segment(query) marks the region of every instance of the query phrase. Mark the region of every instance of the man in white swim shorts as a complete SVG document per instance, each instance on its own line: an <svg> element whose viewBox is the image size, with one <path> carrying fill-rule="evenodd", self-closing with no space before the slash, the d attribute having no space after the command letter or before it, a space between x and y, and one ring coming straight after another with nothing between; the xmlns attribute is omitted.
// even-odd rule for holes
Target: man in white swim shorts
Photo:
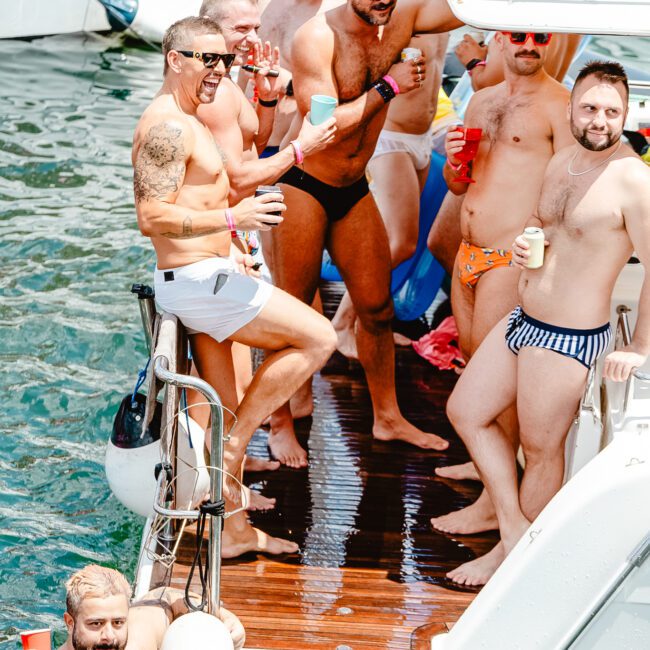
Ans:
<svg viewBox="0 0 650 650"><path fill-rule="evenodd" d="M134 136L133 153L135 203L140 231L152 240L157 259L155 286L159 306L178 316L190 333L205 332L221 342L226 339L271 351L257 372L236 413L237 422L225 447L225 470L238 477L249 439L268 413L286 402L306 379L324 364L336 346L336 336L330 323L308 306L260 279L251 256L236 249L237 230L267 230L282 223L281 213L286 208L279 193L246 198L231 209L228 205L229 183L220 152L208 128L196 117L199 105L213 101L219 84L236 56L228 52L219 26L210 19L192 17L177 22L166 31L163 43L165 62L163 86L141 117ZM296 552L297 544L270 536L252 527L243 511L226 519L222 549L223 557L234 557L249 551L276 553ZM239 491L226 479L225 495L230 510L239 505ZM194 360L201 376L203 367L215 359L202 359L199 353Z"/></svg>

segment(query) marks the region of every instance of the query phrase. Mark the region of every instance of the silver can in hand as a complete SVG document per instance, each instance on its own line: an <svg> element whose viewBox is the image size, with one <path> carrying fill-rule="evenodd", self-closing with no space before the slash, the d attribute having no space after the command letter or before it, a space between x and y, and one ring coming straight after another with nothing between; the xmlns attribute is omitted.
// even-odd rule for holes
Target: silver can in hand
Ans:
<svg viewBox="0 0 650 650"><path fill-rule="evenodd" d="M264 194L273 193L277 193L283 196L282 190L279 186L275 185L261 185L263 186L258 186L255 192L255 196L257 197ZM266 214L277 216L281 216L281 212L277 211L278 212L270 212ZM278 223L264 222L267 225L271 226L275 226L279 225Z"/></svg>
<svg viewBox="0 0 650 650"><path fill-rule="evenodd" d="M419 58L422 56L422 51L417 48L409 48L402 49L401 54L401 61L406 61Z"/></svg>
<svg viewBox="0 0 650 650"><path fill-rule="evenodd" d="M543 264L544 260L544 245L545 237L544 232L541 228L535 227L527 227L524 231L523 235L529 246L530 255L528 259L527 268L532 269L540 268Z"/></svg>

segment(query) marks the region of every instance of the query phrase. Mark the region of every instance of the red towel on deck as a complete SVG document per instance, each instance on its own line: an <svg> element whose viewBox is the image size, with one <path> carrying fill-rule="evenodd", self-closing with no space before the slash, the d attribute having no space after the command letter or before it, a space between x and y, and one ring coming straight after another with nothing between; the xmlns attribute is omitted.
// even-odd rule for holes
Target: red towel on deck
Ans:
<svg viewBox="0 0 650 650"><path fill-rule="evenodd" d="M441 322L437 329L431 331L423 336L412 344L415 351L421 356L432 364L440 369L452 369L465 366L462 354L457 346L451 343L458 341L458 333L454 317L450 316Z"/></svg>

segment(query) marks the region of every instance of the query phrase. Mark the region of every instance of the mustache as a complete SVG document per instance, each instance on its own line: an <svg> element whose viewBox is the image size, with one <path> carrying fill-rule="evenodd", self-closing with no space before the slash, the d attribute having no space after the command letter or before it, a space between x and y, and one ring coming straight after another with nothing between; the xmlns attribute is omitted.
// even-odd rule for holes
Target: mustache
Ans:
<svg viewBox="0 0 650 650"><path fill-rule="evenodd" d="M527 56L528 57L538 58L539 60L540 56L539 53L535 51L521 51L515 54L515 58Z"/></svg>
<svg viewBox="0 0 650 650"><path fill-rule="evenodd" d="M371 10L383 11L384 10L390 8L394 6L394 3L390 2L392 3L379 3L371 6Z"/></svg>

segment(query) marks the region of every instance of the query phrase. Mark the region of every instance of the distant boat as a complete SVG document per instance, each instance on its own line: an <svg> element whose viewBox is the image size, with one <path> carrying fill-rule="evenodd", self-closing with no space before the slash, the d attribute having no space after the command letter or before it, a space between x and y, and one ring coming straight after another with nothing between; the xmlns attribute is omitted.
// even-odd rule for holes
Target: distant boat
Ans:
<svg viewBox="0 0 650 650"><path fill-rule="evenodd" d="M189 15L197 15L202 0L188 0L181 2L174 0L13 0L2 3L0 10L0 38L21 38L80 32L105 31L124 31L128 29L147 41L160 42L167 27L177 20Z"/></svg>

